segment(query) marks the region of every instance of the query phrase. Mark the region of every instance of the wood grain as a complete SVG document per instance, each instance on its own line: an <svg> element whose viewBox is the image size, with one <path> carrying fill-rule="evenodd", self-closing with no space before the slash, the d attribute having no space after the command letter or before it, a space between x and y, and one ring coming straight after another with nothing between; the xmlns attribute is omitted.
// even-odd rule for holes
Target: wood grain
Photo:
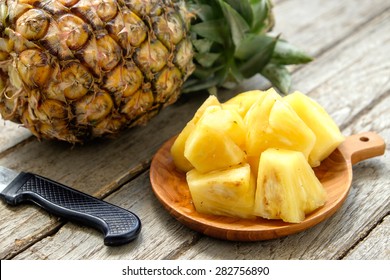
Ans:
<svg viewBox="0 0 390 280"><path fill-rule="evenodd" d="M345 40L350 36L357 33L376 17L386 11L390 8L390 3L385 3L381 0L363 0L359 1L359 8L353 5L357 3L353 1L335 1L301 0L290 0L274 6L276 25L274 32L280 34L290 42L305 49L309 53L317 58L322 54L327 52Z"/></svg>
<svg viewBox="0 0 390 280"><path fill-rule="evenodd" d="M30 244L37 242L57 230L59 226L63 224L57 217L48 214L44 211L33 205L25 205L18 207L4 207L3 202L0 205L1 216L0 214L0 239L4 240L2 243L2 247L0 253L0 259L6 259L11 257L21 250L25 249ZM15 223L19 225L19 227L15 227ZM16 220L11 218L13 217L18 219Z"/></svg>

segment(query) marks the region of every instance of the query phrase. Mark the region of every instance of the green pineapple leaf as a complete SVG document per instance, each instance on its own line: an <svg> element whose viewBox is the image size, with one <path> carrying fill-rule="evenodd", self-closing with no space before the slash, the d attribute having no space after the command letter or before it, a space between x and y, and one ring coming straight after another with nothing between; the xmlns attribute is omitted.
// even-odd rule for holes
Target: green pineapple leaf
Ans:
<svg viewBox="0 0 390 280"><path fill-rule="evenodd" d="M278 38L276 38L272 40L269 40L262 45L261 45L257 52L251 57L250 57L244 62L240 64L239 68L241 72L245 78L249 78L259 73L267 64L271 59Z"/></svg>
<svg viewBox="0 0 390 280"><path fill-rule="evenodd" d="M255 34L261 33L265 33L263 32L270 30L273 26L274 22L273 16L271 11L272 5L270 1L268 0L250 0L251 4L253 13L253 21L251 26L252 28L252 32L257 33Z"/></svg>
<svg viewBox="0 0 390 280"><path fill-rule="evenodd" d="M254 34L250 34L244 38L237 47L234 54L235 57L241 60L247 60L251 58L257 54L262 46L265 46L271 44L274 39L271 37L261 34L260 35Z"/></svg>
<svg viewBox="0 0 390 280"><path fill-rule="evenodd" d="M218 53L196 53L195 56L196 61L201 65L206 68L209 67L211 67L214 63L220 56L222 54Z"/></svg>
<svg viewBox="0 0 390 280"><path fill-rule="evenodd" d="M288 94L290 86L291 86L291 76L289 72L286 67L286 66L283 65L271 64L272 63L268 64L262 69L261 74L266 78L283 94Z"/></svg>
<svg viewBox="0 0 390 280"><path fill-rule="evenodd" d="M211 51L211 48L214 42L208 39L199 39L197 40L193 40L192 43L198 53L206 53Z"/></svg>
<svg viewBox="0 0 390 280"><path fill-rule="evenodd" d="M278 41L275 47L272 59L272 63L277 64L289 65L294 64L299 64L311 62L313 58L308 55L300 49L284 40L278 40Z"/></svg>
<svg viewBox="0 0 390 280"><path fill-rule="evenodd" d="M223 20L219 19L217 20L212 20L207 22L203 22L196 24L191 27L191 30L201 37L205 38L217 43L224 44L225 39L228 32Z"/></svg>
<svg viewBox="0 0 390 280"><path fill-rule="evenodd" d="M191 29L191 37L195 52L195 57L194 61L196 69L186 82L183 91L187 92L208 89L214 92L217 87L232 88L247 79L259 74L265 77L282 93L287 93L291 83L291 78L286 65L308 63L313 59L298 48L279 38L269 34L274 25L274 19L272 11L272 4L270 0L186 0L189 9L196 16Z"/></svg>
<svg viewBox="0 0 390 280"><path fill-rule="evenodd" d="M249 1L250 0L226 0L227 3L236 11L242 16L242 18L246 20L250 26L253 20L253 13L251 5Z"/></svg>
<svg viewBox="0 0 390 280"><path fill-rule="evenodd" d="M221 0L219 0L220 4L225 17L229 26L231 33L231 37L233 42L235 46L238 46L243 39L245 38L245 34L249 32L250 28L248 24L242 16L227 3Z"/></svg>

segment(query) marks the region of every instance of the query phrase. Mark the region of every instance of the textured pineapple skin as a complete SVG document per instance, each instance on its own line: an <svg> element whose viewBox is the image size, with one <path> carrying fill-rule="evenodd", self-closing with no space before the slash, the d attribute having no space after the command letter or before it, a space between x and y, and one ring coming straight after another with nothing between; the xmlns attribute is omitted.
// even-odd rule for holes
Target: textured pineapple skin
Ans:
<svg viewBox="0 0 390 280"><path fill-rule="evenodd" d="M10 120L21 123L39 138L57 139L72 142L82 142L95 137L114 134L125 128L145 123L161 109L177 100L183 83L194 70L192 45L188 34L189 22L191 17L184 7L183 1L133 0L0 0L0 112L3 119Z"/></svg>

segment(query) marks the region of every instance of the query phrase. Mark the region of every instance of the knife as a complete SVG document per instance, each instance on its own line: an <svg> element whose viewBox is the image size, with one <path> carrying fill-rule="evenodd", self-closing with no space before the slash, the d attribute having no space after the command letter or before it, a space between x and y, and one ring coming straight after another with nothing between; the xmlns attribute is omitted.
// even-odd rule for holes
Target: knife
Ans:
<svg viewBox="0 0 390 280"><path fill-rule="evenodd" d="M0 166L0 197L3 197L8 204L15 205L25 202L30 201L40 206L49 212L69 220L81 223L95 228L103 232L104 236L104 244L108 246L113 246L125 244L133 240L139 235L141 228L141 222L138 216L129 211L66 186L41 176L31 173L19 172Z"/></svg>

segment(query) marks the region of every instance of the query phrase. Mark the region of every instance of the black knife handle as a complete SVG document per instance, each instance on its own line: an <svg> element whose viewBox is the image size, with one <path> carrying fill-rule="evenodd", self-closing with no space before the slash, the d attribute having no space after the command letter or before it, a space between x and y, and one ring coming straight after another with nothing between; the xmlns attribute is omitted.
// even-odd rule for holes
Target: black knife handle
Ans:
<svg viewBox="0 0 390 280"><path fill-rule="evenodd" d="M128 243L137 237L141 229L141 224L140 220L134 213L81 192L35 174L21 172L7 187L3 192L6 200L9 204L15 205L25 201L32 201L51 213L101 230L104 234L104 244L112 246Z"/></svg>

